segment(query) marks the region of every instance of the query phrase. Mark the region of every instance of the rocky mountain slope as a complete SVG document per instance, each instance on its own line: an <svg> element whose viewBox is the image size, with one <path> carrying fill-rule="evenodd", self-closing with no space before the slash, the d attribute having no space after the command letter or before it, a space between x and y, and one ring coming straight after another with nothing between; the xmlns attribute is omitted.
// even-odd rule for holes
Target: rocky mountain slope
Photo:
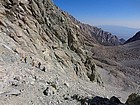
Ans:
<svg viewBox="0 0 140 105"><path fill-rule="evenodd" d="M91 26L87 24L84 24L75 19L73 16L69 15L73 22L79 26L81 31L82 30L88 35L86 36L90 36L96 39L93 40L95 40L94 44L97 40L97 42L103 45L112 46L118 45L124 43L119 39L118 38L116 35L112 35L111 33L104 31L100 28L94 27L96 26Z"/></svg>
<svg viewBox="0 0 140 105"><path fill-rule="evenodd" d="M140 40L140 31L138 32L131 38L127 40L124 44L136 41L136 40Z"/></svg>
<svg viewBox="0 0 140 105"><path fill-rule="evenodd" d="M100 96L110 98L114 95L117 97L121 97L120 100L125 101L130 93L137 91L138 85L135 81L129 80L123 72L116 69L119 61L114 61L110 55L114 53L110 52L109 56L103 54L110 50L104 50L109 47L97 43L101 41L104 45L104 42L110 45L116 45L116 41L117 37L107 34L104 38L104 32L97 28L79 23L69 15L61 10L53 4L51 0L1 0L0 3L0 100L1 104L6 105L74 105L81 105L81 101L77 100L85 99L85 97L89 97L91 99L95 96ZM105 58L110 60L103 59ZM116 73L118 74L116 77Z"/></svg>

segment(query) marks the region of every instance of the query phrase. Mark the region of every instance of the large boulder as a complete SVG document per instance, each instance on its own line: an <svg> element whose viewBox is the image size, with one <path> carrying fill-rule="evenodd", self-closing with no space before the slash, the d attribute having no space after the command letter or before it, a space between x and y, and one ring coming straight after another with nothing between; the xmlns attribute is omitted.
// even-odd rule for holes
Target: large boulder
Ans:
<svg viewBox="0 0 140 105"><path fill-rule="evenodd" d="M75 95L71 97L76 100L81 102L81 105L126 105L122 103L121 102L117 97L113 96L110 98L110 99L97 96L93 97L86 97L82 96L82 97L78 95Z"/></svg>
<svg viewBox="0 0 140 105"><path fill-rule="evenodd" d="M127 105L140 105L140 95L133 93L128 97L128 98L126 102Z"/></svg>

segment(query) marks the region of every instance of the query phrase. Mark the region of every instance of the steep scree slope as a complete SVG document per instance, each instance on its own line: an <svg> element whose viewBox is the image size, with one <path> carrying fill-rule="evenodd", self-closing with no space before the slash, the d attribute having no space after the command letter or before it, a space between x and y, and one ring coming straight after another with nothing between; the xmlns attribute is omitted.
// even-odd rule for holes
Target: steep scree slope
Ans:
<svg viewBox="0 0 140 105"><path fill-rule="evenodd" d="M90 57L87 56L85 47L86 47L86 40L88 40L80 30L77 25L73 23L64 12L60 10L49 0L42 1L34 0L28 1L16 0L10 1L6 0L8 1L1 1L1 38L3 46L6 46L21 56L28 56L37 55L42 60L45 62L52 62L52 65L56 63L52 61L53 59L59 62L60 65L65 68L75 71L75 72L79 77L84 79L86 80L97 81L102 84L102 82L98 74L95 69L95 65ZM95 78L90 79L90 75L94 75L95 73ZM94 45L89 41L87 42L90 46Z"/></svg>
<svg viewBox="0 0 140 105"><path fill-rule="evenodd" d="M1 0L0 3L0 100L1 104L6 105L37 105L41 104L54 105L60 104L65 105L75 105L80 104L76 100L72 100L71 96L77 94L85 96L89 96L100 95L106 97L110 97L114 95L121 97L121 100L125 100L129 93L124 91L120 88L109 86L103 87L103 81L100 76L98 72L99 67L97 67L92 56L94 55L91 49L96 46L99 46L98 42L95 37L88 34L85 30L81 30L80 25L75 23L68 14L62 11L51 2L51 0Z"/></svg>

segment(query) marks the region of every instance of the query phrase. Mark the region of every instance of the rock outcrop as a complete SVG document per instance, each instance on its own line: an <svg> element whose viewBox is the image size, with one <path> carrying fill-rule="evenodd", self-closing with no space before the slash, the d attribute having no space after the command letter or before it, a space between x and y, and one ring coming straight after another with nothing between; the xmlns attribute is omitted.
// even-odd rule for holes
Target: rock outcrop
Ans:
<svg viewBox="0 0 140 105"><path fill-rule="evenodd" d="M113 96L110 98L110 99L97 96L95 97L86 97L77 95L73 95L72 98L73 99L74 99L81 102L81 105L126 105L122 103L117 97Z"/></svg>
<svg viewBox="0 0 140 105"><path fill-rule="evenodd" d="M122 38L118 40L120 40L120 43L121 45L125 43L126 40Z"/></svg>
<svg viewBox="0 0 140 105"><path fill-rule="evenodd" d="M126 101L126 105L139 105L140 103L140 95L133 93L128 97L128 100Z"/></svg>

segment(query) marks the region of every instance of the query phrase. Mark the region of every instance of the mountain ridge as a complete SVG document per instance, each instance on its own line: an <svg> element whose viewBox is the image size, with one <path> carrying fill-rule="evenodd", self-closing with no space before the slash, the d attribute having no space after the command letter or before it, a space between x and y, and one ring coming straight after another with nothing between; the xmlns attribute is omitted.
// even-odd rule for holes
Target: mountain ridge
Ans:
<svg viewBox="0 0 140 105"><path fill-rule="evenodd" d="M135 35L127 40L124 44L125 44L139 40L140 40L140 31L138 31Z"/></svg>
<svg viewBox="0 0 140 105"><path fill-rule="evenodd" d="M105 30L110 32L115 35L116 35L120 38L124 38L126 41L128 39L140 29L138 28L133 28L125 26L113 25L100 25L97 27L99 27Z"/></svg>
<svg viewBox="0 0 140 105"><path fill-rule="evenodd" d="M82 30L87 31L85 32L89 34L87 35L91 35L90 36L95 38L95 40L97 40L100 44L105 45L110 45L114 46L117 45L122 44L121 40L119 40L119 38L115 35L113 35L109 32L102 30L102 29L95 26L90 26L92 25L82 23L75 19L73 16L69 15L72 20L73 20L75 24L79 25L81 29Z"/></svg>

